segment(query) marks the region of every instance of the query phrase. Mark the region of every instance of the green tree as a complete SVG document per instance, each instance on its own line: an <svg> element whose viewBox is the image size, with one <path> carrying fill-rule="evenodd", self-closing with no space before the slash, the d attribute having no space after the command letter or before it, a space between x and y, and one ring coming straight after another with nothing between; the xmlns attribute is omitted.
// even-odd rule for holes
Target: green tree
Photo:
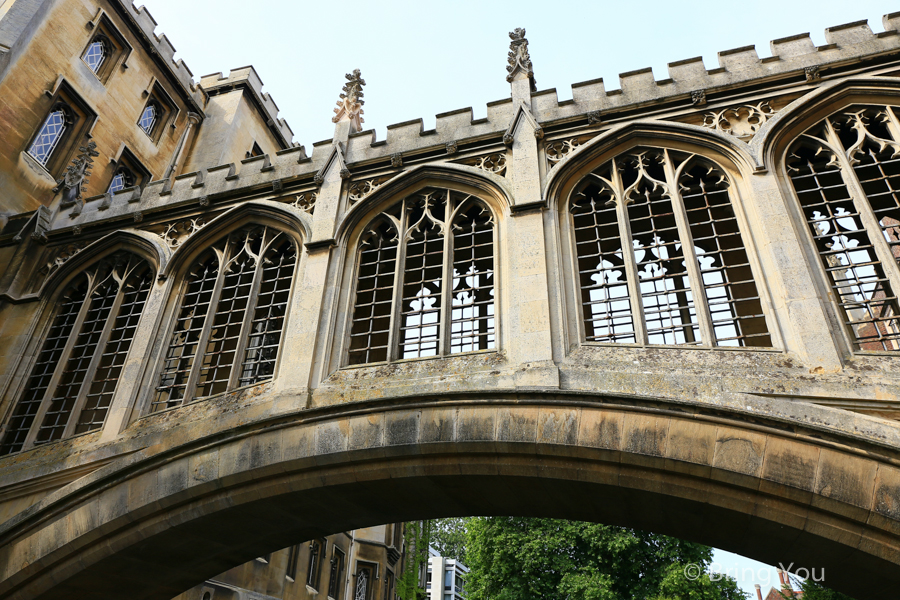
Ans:
<svg viewBox="0 0 900 600"><path fill-rule="evenodd" d="M454 559L468 565L466 553L466 527L471 518L458 517L442 519L434 521L431 533L431 546L439 552L441 556Z"/></svg>
<svg viewBox="0 0 900 600"><path fill-rule="evenodd" d="M713 582L705 571L712 558L712 548L663 536L617 527L562 520L508 517L472 518L466 522L467 538L466 555L470 572L466 582L468 600L742 600L746 598L733 579L725 577ZM685 573L687 565L695 565Z"/></svg>
<svg viewBox="0 0 900 600"><path fill-rule="evenodd" d="M802 600L855 600L851 597L826 587L817 582L807 579L801 583L797 578L792 578L794 582L794 587L800 589L803 593ZM782 597L792 599L793 597L782 592Z"/></svg>
<svg viewBox="0 0 900 600"><path fill-rule="evenodd" d="M424 520L405 523L404 543L405 553L400 575L396 578L396 594L402 600L423 600L426 594L424 589L420 586L420 574L428 560L430 539L434 521Z"/></svg>

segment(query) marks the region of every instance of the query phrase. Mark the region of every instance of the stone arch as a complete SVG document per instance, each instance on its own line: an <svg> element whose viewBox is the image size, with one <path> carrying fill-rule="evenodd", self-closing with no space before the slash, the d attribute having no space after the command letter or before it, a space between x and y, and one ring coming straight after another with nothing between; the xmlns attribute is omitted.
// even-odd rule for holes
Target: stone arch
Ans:
<svg viewBox="0 0 900 600"><path fill-rule="evenodd" d="M807 94L793 101L759 128L749 143L749 149L755 160L769 168L780 168L784 153L793 140L809 127L829 115L855 103L874 104L893 102L900 105L900 81L896 78L872 76L863 77L859 76L823 84Z"/></svg>
<svg viewBox="0 0 900 600"><path fill-rule="evenodd" d="M520 392L513 396L486 392L446 394L304 410L277 417L264 417L211 435L188 420L157 419L140 433L161 441L75 481L0 526L0 594L12 598L121 598L121 589L140 590L138 598L165 600L210 576L272 550L326 533L389 522L453 515L536 515L588 520L652 530L734 551L770 563L827 569L829 585L862 599L892 597L900 572L900 458L898 430L882 420L845 413L842 427L823 425L837 420L833 409L769 399L745 399L740 408L704 406L689 399L605 396L584 392Z"/></svg>
<svg viewBox="0 0 900 600"><path fill-rule="evenodd" d="M557 208L566 201L572 188L585 176L608 159L637 146L665 147L695 153L715 162L733 174L745 175L763 170L762 164L748 151L747 145L731 136L699 126L656 120L638 120L630 123L615 126L579 147L549 172L542 196L550 202L552 207Z"/></svg>
<svg viewBox="0 0 900 600"><path fill-rule="evenodd" d="M485 202L496 218L508 212L512 202L513 194L510 184L506 178L465 165L444 164L416 166L397 175L371 194L352 207L338 226L335 237L339 245L349 248L358 236L360 231L371 218L404 197L422 188L432 186L452 188L478 195Z"/></svg>
<svg viewBox="0 0 900 600"><path fill-rule="evenodd" d="M209 222L177 248L165 270L160 273L165 277L170 277L180 272L190 260L229 231L253 219L253 224L272 224L290 234L297 245L299 257L303 242L310 239L312 229L309 216L301 210L279 202L260 200L253 200L232 208Z"/></svg>
<svg viewBox="0 0 900 600"><path fill-rule="evenodd" d="M117 250L124 250L135 254L145 259L153 267L158 275L166 271L173 252L153 233L131 228L125 228L109 234L93 242L75 255L47 277L39 291L39 297L45 298L62 288L73 276L97 260Z"/></svg>

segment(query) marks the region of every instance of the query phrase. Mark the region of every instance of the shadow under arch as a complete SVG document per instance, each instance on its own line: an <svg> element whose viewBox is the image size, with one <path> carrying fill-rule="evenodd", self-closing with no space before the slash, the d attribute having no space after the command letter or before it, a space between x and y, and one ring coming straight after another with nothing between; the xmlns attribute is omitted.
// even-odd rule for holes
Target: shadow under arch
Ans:
<svg viewBox="0 0 900 600"><path fill-rule="evenodd" d="M177 273L198 253L228 233L232 228L240 226L251 218L262 219L252 224L274 224L293 234L298 247L298 257L303 242L310 239L312 229L309 216L303 211L284 203L265 200L253 200L232 208L208 222L175 250L165 270L160 272L163 277L170 277Z"/></svg>
<svg viewBox="0 0 900 600"><path fill-rule="evenodd" d="M476 195L483 200L496 217L508 211L512 202L513 194L510 184L506 178L465 165L449 164L423 165L414 167L397 175L351 208L337 227L335 238L339 245L347 244L371 218L403 198L425 187L447 187Z"/></svg>
<svg viewBox="0 0 900 600"><path fill-rule="evenodd" d="M829 115L839 111L853 104L900 104L900 79L891 77L869 76L859 76L826 83L790 103L760 127L749 142L749 149L755 160L769 168L780 166L781 157L791 143L802 133Z"/></svg>
<svg viewBox="0 0 900 600"><path fill-rule="evenodd" d="M0 594L7 598L76 599L136 598L166 600L209 577L271 551L314 537L387 522L464 515L531 515L604 522L668 534L730 550L772 564L825 569L827 585L862 600L894 597L900 574L900 451L900 432L885 422L856 414L846 427L831 427L837 410L814 406L804 407L804 420L783 400L748 400L746 407L706 406L687 400L552 391L460 393L333 406L264 419L218 435L188 435L191 424L171 422L172 444L140 450L70 484L0 526Z"/></svg>
<svg viewBox="0 0 900 600"><path fill-rule="evenodd" d="M637 120L629 123L615 126L592 139L578 148L550 170L543 191L543 197L556 206L565 201L572 189L595 168L613 157L638 146L661 147L695 153L713 162L726 162L722 166L743 174L764 171L763 165L749 151L747 145L731 136L699 126L674 122L654 120Z"/></svg>
<svg viewBox="0 0 900 600"><path fill-rule="evenodd" d="M95 241L76 254L47 277L38 293L40 297L45 298L59 289L76 274L91 264L118 250L130 252L146 260L157 274L163 273L169 264L172 254L171 250L164 244L158 236L152 233L131 228L125 228L109 234Z"/></svg>

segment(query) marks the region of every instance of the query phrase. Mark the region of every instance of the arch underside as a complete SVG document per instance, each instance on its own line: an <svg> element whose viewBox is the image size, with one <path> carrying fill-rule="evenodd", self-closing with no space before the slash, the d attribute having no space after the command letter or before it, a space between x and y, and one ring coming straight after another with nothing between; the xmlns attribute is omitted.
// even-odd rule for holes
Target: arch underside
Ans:
<svg viewBox="0 0 900 600"><path fill-rule="evenodd" d="M801 430L774 419L668 403L575 394L523 393L498 397L483 395L411 399L388 406L360 403L298 413L217 436L202 437L151 456L148 449L102 469L64 488L3 526L0 532L0 596L12 598L122 598L169 599L195 584L262 554L314 537L387 522L465 515L524 515L586 520L650 530L716 546L772 564L825 569L827 584L859 599L892 597L900 580L900 472L890 451L873 446L859 452L848 451L848 438L836 432Z"/></svg>

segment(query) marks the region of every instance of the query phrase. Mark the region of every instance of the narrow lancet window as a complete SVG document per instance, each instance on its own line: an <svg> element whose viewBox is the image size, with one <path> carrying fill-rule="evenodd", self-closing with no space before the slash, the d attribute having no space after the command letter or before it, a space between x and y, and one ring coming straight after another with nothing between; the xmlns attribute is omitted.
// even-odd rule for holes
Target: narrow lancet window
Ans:
<svg viewBox="0 0 900 600"><path fill-rule="evenodd" d="M897 351L900 347L900 313L895 290L900 286L900 238L898 234L900 219L900 126L895 109L888 107L855 107L825 120L801 135L788 152L786 166L845 324L855 349L866 351Z"/></svg>
<svg viewBox="0 0 900 600"><path fill-rule="evenodd" d="M83 58L84 61L94 73L98 73L100 68L109 55L109 51L107 43L103 39L97 38L88 47Z"/></svg>
<svg viewBox="0 0 900 600"><path fill-rule="evenodd" d="M147 263L127 253L120 253L102 261L76 278L63 294L57 312L22 395L7 426L0 453L7 454L30 446L54 441L70 435L88 432L102 427L149 292L153 274Z"/></svg>
<svg viewBox="0 0 900 600"><path fill-rule="evenodd" d="M42 165L46 165L63 136L67 127L67 114L65 108L59 107L51 111L42 125L37 136L29 148L28 153L30 155Z"/></svg>
<svg viewBox="0 0 900 600"><path fill-rule="evenodd" d="M284 232L268 227L252 227L237 231L216 243L196 261L186 276L183 293L152 405L152 411L175 407L193 399L219 394L237 387L261 382L273 377L286 316L288 300L297 258L295 243Z"/></svg>
<svg viewBox="0 0 900 600"><path fill-rule="evenodd" d="M378 217L362 235L359 247L355 302L351 326L348 359L351 365L402 359L442 356L451 354L496 348L494 300L494 221L488 208L477 198L452 190L428 188L410 196Z"/></svg>
<svg viewBox="0 0 900 600"><path fill-rule="evenodd" d="M139 120L139 126L148 136L152 136L158 119L160 110L155 102L151 101L145 107Z"/></svg>
<svg viewBox="0 0 900 600"><path fill-rule="evenodd" d="M569 208L572 219L582 301L585 337L588 341L666 345L729 346L772 346L759 298L739 229L724 172L711 162L689 154L659 149L638 149L607 162L584 179L572 195Z"/></svg>

